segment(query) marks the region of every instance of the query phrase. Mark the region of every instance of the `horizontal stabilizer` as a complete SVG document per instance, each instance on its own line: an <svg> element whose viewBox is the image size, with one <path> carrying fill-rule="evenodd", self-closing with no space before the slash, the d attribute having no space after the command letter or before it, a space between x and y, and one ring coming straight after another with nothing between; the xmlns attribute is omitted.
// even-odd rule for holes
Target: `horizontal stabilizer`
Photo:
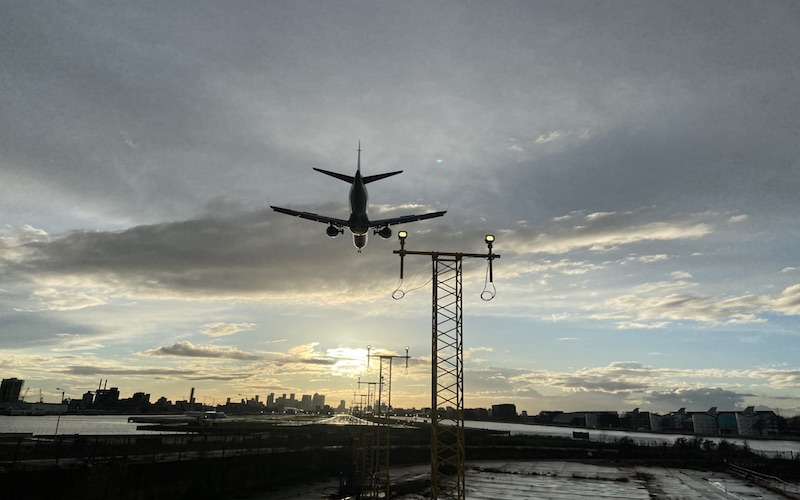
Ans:
<svg viewBox="0 0 800 500"><path fill-rule="evenodd" d="M330 176L346 182L352 184L354 181L354 177L347 175L329 171L313 167L313 170L317 171Z"/></svg>
<svg viewBox="0 0 800 500"><path fill-rule="evenodd" d="M402 169L401 171L397 171L386 173L367 176L362 177L362 179L365 184L392 176L402 173Z"/></svg>

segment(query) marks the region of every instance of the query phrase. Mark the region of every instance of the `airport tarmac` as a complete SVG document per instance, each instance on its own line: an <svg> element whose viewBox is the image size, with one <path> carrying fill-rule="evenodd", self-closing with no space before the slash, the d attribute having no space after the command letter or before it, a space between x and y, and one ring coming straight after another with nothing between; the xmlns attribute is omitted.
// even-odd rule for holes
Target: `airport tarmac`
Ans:
<svg viewBox="0 0 800 500"><path fill-rule="evenodd" d="M784 496L740 478L725 473L646 466L604 466L574 462L556 461L476 461L467 463L466 480L466 500L506 500L511 499L563 500L592 499L637 500L786 500ZM338 490L338 481L328 481L312 485L299 486L250 498L313 499L330 499ZM418 465L391 469L392 484L425 482L430 476L430 465ZM396 500L429 500L429 491L422 491L391 497Z"/></svg>

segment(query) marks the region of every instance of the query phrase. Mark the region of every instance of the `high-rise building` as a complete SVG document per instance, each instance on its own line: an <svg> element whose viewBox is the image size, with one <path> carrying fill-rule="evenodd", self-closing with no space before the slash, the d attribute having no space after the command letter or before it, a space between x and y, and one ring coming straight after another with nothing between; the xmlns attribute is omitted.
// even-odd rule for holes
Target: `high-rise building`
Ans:
<svg viewBox="0 0 800 500"><path fill-rule="evenodd" d="M19 400L19 396L25 380L15 378L11 378L9 379L3 379L0 385L0 402L15 402Z"/></svg>
<svg viewBox="0 0 800 500"><path fill-rule="evenodd" d="M325 396L317 393L314 393L312 400L312 411L321 411L325 405Z"/></svg>

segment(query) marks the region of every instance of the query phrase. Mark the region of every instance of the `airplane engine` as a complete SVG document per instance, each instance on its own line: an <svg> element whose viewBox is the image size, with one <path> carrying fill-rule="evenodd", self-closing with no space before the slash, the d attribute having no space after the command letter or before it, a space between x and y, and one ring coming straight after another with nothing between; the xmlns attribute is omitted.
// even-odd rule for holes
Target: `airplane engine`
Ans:
<svg viewBox="0 0 800 500"><path fill-rule="evenodd" d="M334 238L338 236L341 232L339 229L332 225L331 225L326 229L326 233L328 237Z"/></svg>
<svg viewBox="0 0 800 500"><path fill-rule="evenodd" d="M385 227L384 227L378 231L379 236L384 239L389 239L392 235L392 230L387 226Z"/></svg>

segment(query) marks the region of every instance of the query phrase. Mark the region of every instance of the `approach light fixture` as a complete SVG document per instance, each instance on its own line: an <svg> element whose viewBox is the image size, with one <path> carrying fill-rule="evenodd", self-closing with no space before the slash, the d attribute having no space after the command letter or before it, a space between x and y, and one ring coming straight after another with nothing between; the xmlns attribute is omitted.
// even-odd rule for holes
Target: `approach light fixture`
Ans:
<svg viewBox="0 0 800 500"><path fill-rule="evenodd" d="M485 236L485 241L488 245L489 244L493 243L495 239L494 235L493 235L490 234Z"/></svg>
<svg viewBox="0 0 800 500"><path fill-rule="evenodd" d="M407 231L399 231L398 234L398 238L402 241L406 239L408 235Z"/></svg>

